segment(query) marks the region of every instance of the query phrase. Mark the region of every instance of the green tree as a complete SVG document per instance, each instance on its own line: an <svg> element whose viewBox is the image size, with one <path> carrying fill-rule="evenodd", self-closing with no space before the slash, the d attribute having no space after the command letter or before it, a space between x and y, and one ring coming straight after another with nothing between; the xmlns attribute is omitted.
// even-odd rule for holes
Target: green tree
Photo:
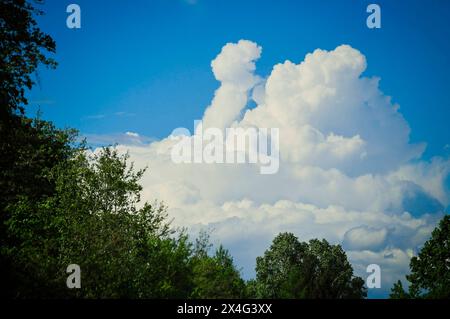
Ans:
<svg viewBox="0 0 450 319"><path fill-rule="evenodd" d="M408 299L412 297L404 290L402 282L399 279L393 286L391 290L390 297L392 299Z"/></svg>
<svg viewBox="0 0 450 319"><path fill-rule="evenodd" d="M21 197L26 196L29 200L36 201L45 197L52 196L55 192L55 183L46 177L47 173L62 161L66 160L72 156L74 150L72 146L75 142L76 134L74 130L60 130L56 128L49 122L38 119L33 120L22 116L13 116L10 120L11 126L0 125L0 168L0 247L0 263L1 267L0 274L2 284L1 295L10 297L14 297L14 283L18 280L17 275L27 270L19 270L6 253L8 247L20 245L20 241L13 236L7 236L6 222L11 218L11 210Z"/></svg>
<svg viewBox="0 0 450 319"><path fill-rule="evenodd" d="M249 279L245 284L245 288L244 297L253 299L257 298L258 294L257 289L258 291L258 285L256 280L254 279Z"/></svg>
<svg viewBox="0 0 450 319"><path fill-rule="evenodd" d="M138 182L145 170L134 170L133 166L128 164L126 155L119 155L115 149L105 148L97 154L88 155L81 149L70 160L62 162L49 172L47 176L56 186L54 195L37 200L23 195L11 210L12 214L6 223L8 234L18 244L9 247L4 251L21 272L17 276L16 297L35 297L134 298L160 298L187 297L192 287L190 262L191 248L184 233L175 234L167 221L164 205L144 203L139 206L141 187ZM79 264L82 271L82 289L69 290L66 286L66 267L70 264Z"/></svg>
<svg viewBox="0 0 450 319"><path fill-rule="evenodd" d="M51 169L61 160L69 157L71 152L70 144L74 141L74 131L56 129L51 123L38 119L32 120L24 116L24 108L27 103L25 92L33 86L32 74L36 71L39 65L53 67L57 64L52 59L45 56L45 52L55 52L55 42L38 28L34 17L42 13L23 0L2 0L0 5L0 155L0 221L0 280L2 284L1 295L10 297L14 296L14 287L16 280L16 275L25 270L19 270L5 254L7 248L13 245L19 245L6 235L6 229L5 222L11 217L8 207L15 204L21 195L25 195L31 198L38 198L51 195L55 187L43 177L45 171Z"/></svg>
<svg viewBox="0 0 450 319"><path fill-rule="evenodd" d="M353 276L353 270L345 254L340 245L331 245L325 240L320 241L316 239L310 240L309 243L301 242L291 233L281 233L274 239L270 248L265 252L263 257L258 257L256 263L256 280L249 289L256 291L256 298L325 298L329 299L342 298L362 298L366 297L363 278Z"/></svg>
<svg viewBox="0 0 450 319"><path fill-rule="evenodd" d="M46 56L45 53L54 53L56 47L55 43L51 37L40 30L34 18L36 16L42 14L42 11L38 10L25 0L1 0L0 5L0 79L0 118L4 119L17 111L24 114L24 105L28 104L25 95L26 89L31 89L34 83L31 76L37 69L39 65L47 66L52 68L56 66L56 62L52 59Z"/></svg>
<svg viewBox="0 0 450 319"><path fill-rule="evenodd" d="M405 277L410 282L408 294L403 288L400 281L399 281L392 287L390 298L431 298L446 299L450 298L450 215L445 215L433 231L430 239L425 243L417 256L412 257L410 264L410 274Z"/></svg>
<svg viewBox="0 0 450 319"><path fill-rule="evenodd" d="M233 258L225 248L221 245L216 249L214 255L210 256L209 252L212 246L209 240L209 233L202 231L196 239L191 261L193 269L192 275L193 285L193 289L190 298L205 298L212 299L223 298L230 299L243 298L245 291L245 282L241 277L233 262Z"/></svg>

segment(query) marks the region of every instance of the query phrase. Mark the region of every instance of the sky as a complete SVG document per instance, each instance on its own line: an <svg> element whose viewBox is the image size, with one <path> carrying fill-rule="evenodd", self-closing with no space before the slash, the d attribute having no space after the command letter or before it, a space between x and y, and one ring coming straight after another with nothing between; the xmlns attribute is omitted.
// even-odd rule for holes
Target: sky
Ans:
<svg viewBox="0 0 450 319"><path fill-rule="evenodd" d="M343 245L357 273L362 275L369 262L380 264L383 271L383 288L369 291L371 297L386 296L391 284L407 272L409 259L428 237L436 222L449 207L450 135L448 120L450 113L449 76L450 52L450 2L444 0L422 1L251 1L176 0L146 1L70 1L46 0L40 7L46 14L37 20L42 29L53 37L57 44L57 70L39 70L38 84L29 95L31 115L39 107L44 117L63 127L75 127L94 145L117 143L138 165L150 167L143 181L145 199L162 198L169 207L169 212L180 225L188 224L193 229L214 228L213 238L229 247L246 279L254 276L254 257L261 255L277 231L292 231L303 240L318 237ZM250 165L231 167L220 165L175 165L167 155L174 142L169 136L175 128L184 127L193 130L193 121L202 119L210 126L226 125L280 128L280 172L263 177ZM66 6L76 2L81 8L81 30L66 27ZM368 3L378 3L381 8L381 29L369 29L366 25Z"/></svg>

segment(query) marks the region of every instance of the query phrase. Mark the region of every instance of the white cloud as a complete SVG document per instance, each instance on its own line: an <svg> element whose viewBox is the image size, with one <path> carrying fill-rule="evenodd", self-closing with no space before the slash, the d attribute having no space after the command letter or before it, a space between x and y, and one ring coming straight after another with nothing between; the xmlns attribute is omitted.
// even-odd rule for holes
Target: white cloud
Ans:
<svg viewBox="0 0 450 319"><path fill-rule="evenodd" d="M133 132L128 131L124 134L131 137L136 137L136 138L140 136L138 135L140 134Z"/></svg>
<svg viewBox="0 0 450 319"><path fill-rule="evenodd" d="M407 283L404 276L399 276L408 271L410 259L413 256L414 252L410 249L403 250L395 248L387 248L383 250L375 252L370 250L352 251L347 252L348 257L352 262L355 271L358 275L367 276L366 269L367 265L372 264L379 264L381 271L381 289L372 289L368 292L373 294L371 296L386 297L385 293L390 290L394 282L401 279L407 288Z"/></svg>
<svg viewBox="0 0 450 319"><path fill-rule="evenodd" d="M436 157L429 162L422 162L411 164L407 164L391 174L389 178L405 181L410 181L422 187L428 194L436 199L445 206L450 205L449 190L446 188L445 179L450 173L450 159L444 159Z"/></svg>
<svg viewBox="0 0 450 319"><path fill-rule="evenodd" d="M84 136L87 140L90 145L95 147L111 145L117 144L130 145L147 145L150 143L155 141L155 139L150 137L142 136L137 133L128 131L124 133L100 134L84 134Z"/></svg>
<svg viewBox="0 0 450 319"><path fill-rule="evenodd" d="M231 125L241 127L280 128L280 171L273 175L260 175L257 166L250 164L175 164L170 160L170 151L175 141L169 138L146 145L120 145L118 149L129 152L137 167L149 166L149 171L143 179L143 199L148 200L159 199L165 201L176 225L189 226L193 231L201 227L214 227L213 238L229 247L247 277L252 275L256 255L261 255L276 234L283 231L293 231L300 239L325 238L331 242L343 244L358 274L364 275L367 264L376 263L382 267L384 292L407 272L410 255L426 240L449 201L449 191L445 186L445 179L450 171L450 160L437 158L429 162L419 160L426 144L411 144L409 140L410 129L395 103L378 88L379 79L361 76L366 67L366 58L357 50L345 45L331 51L317 50L309 54L298 64L289 61L276 65L264 82L255 72L255 61L261 56L261 47L250 41L242 40L237 43L225 45L212 64L212 70L220 85L203 118L204 127L226 127ZM249 98L253 98L258 105L250 111L246 109Z"/></svg>
<svg viewBox="0 0 450 319"><path fill-rule="evenodd" d="M358 51L344 44L332 51L316 50L312 54L307 54L303 62L296 64L289 61L276 65L266 82L264 98L258 97L265 102L252 110L247 111L242 122L247 125L255 125L259 127L279 127L283 135L281 148L286 160L294 162L298 165L313 163L323 168L337 168L348 174L361 174L367 172L385 172L396 168L401 164L420 156L424 149L424 144L414 145L409 144L409 126L398 111L398 106L391 103L390 97L384 95L378 88L379 79L359 77L366 67L365 57Z"/></svg>
<svg viewBox="0 0 450 319"><path fill-rule="evenodd" d="M385 244L388 233L388 228L376 228L365 226L359 226L349 230L344 234L343 245L345 249L354 250L377 250Z"/></svg>

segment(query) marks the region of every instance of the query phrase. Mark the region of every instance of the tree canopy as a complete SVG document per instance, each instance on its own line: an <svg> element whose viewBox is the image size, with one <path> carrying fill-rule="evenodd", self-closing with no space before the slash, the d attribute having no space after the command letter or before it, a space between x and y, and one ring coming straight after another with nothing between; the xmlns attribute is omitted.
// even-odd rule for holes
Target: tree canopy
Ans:
<svg viewBox="0 0 450 319"><path fill-rule="evenodd" d="M390 297L395 299L416 298L446 299L450 298L450 215L445 215L433 231L430 238L423 246L418 255L411 258L410 265L410 269L411 273L405 277L410 283L408 293L404 290L401 280L395 283L391 291Z"/></svg>
<svg viewBox="0 0 450 319"><path fill-rule="evenodd" d="M343 250L340 245L331 245L325 240L312 239L308 243L301 242L291 233L281 233L274 239L272 244L262 257L257 257L256 272L256 280L252 285L257 298L362 298L366 297L363 278L353 276L353 270Z"/></svg>
<svg viewBox="0 0 450 319"><path fill-rule="evenodd" d="M32 77L39 65L46 66L52 68L56 67L56 62L51 58L46 55L46 53L54 53L56 49L56 45L54 41L51 37L40 30L34 17L44 13L24 0L1 0L0 5L0 59L1 63L0 72L0 113L0 118L5 119L8 115L17 111L24 114L24 107L28 102L25 95L27 89L31 89L34 84Z"/></svg>

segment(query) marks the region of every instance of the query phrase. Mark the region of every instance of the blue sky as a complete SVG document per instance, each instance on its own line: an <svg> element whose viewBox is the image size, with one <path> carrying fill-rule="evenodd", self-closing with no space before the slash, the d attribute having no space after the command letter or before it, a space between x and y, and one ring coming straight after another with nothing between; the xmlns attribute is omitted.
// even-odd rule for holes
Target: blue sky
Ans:
<svg viewBox="0 0 450 319"><path fill-rule="evenodd" d="M448 76L450 41L450 2L444 0L424 1L376 1L382 8L382 29L371 30L366 27L366 8L370 1L222 1L206 0L188 1L176 0L144 1L76 1L82 9L82 29L72 30L66 27L66 7L72 1L46 0L42 8L47 14L38 20L42 29L52 35L57 44L56 60L60 63L56 71L40 71L40 86L35 88L30 96L30 101L39 103L45 118L53 120L60 126L76 127L84 134L112 134L129 131L156 138L167 136L175 126L191 128L193 119L200 119L218 84L211 71L210 63L225 43L246 39L254 41L263 47L262 57L257 63L258 74L267 77L273 65L288 59L297 63L304 59L305 54L319 48L330 50L341 44L349 44L367 56L368 66L365 75L382 77L380 86L384 93L393 97L393 101L400 104L402 113L412 128L411 138L413 142L425 141L428 145L425 158L450 153L445 147L450 142L448 124L450 112L450 80Z"/></svg>

